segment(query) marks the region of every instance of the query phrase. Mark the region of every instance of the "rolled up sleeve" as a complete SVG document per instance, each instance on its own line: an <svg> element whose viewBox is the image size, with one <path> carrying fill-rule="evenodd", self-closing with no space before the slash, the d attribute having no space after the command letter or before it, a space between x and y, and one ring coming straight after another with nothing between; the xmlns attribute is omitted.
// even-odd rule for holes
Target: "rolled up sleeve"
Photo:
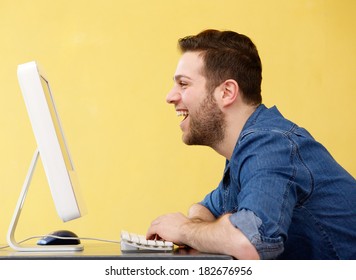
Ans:
<svg viewBox="0 0 356 280"><path fill-rule="evenodd" d="M261 219L258 217L251 211L243 209L231 215L229 219L233 226L239 229L248 239L255 247L261 259L274 259L278 257L282 253L284 249L283 241L281 237L273 238L267 237L263 235L263 227Z"/></svg>

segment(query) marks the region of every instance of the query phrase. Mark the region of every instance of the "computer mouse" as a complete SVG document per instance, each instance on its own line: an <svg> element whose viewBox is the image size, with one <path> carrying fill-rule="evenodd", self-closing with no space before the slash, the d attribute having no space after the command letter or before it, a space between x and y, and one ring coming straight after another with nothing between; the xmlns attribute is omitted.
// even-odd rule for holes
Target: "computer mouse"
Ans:
<svg viewBox="0 0 356 280"><path fill-rule="evenodd" d="M39 240L38 239L37 245L76 245L80 244L80 240L74 238L78 238L78 237L74 232L67 230L59 230L51 233L44 237ZM64 239L57 238L54 236L63 237L70 237L74 239Z"/></svg>

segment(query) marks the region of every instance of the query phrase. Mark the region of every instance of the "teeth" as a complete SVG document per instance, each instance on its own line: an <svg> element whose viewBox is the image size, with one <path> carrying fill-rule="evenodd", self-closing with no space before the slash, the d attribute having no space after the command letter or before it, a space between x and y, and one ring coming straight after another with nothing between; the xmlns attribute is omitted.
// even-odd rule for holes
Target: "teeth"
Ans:
<svg viewBox="0 0 356 280"><path fill-rule="evenodd" d="M176 111L177 116L184 116L184 117L189 115L188 111Z"/></svg>

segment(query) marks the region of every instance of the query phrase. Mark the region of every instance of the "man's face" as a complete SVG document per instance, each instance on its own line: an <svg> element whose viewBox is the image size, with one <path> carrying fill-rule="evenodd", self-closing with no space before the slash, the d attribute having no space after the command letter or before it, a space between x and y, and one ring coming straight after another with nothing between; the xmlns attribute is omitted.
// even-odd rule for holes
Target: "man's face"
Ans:
<svg viewBox="0 0 356 280"><path fill-rule="evenodd" d="M206 85L206 80L202 73L204 63L202 58L198 52L185 52L182 56L178 63L174 78L174 85L172 89L168 94L166 99L169 104L174 104L178 116L184 117L180 125L183 134L182 138L184 143L191 145L205 145L213 148L223 140L225 129L225 123L224 116L217 104L214 96L214 92L207 92Z"/></svg>

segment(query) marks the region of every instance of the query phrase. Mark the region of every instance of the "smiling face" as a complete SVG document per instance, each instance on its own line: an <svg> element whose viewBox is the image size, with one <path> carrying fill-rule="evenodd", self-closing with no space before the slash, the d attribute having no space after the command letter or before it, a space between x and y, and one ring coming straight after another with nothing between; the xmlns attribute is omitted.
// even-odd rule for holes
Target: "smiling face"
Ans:
<svg viewBox="0 0 356 280"><path fill-rule="evenodd" d="M172 89L168 94L166 99L169 104L174 104L178 116L184 117L180 125L183 134L182 138L184 143L191 145L205 145L213 148L224 139L225 125L224 115L217 104L213 92L207 92L206 85L206 79L203 75L203 70L204 62L199 52L185 52L179 61L174 77L174 85Z"/></svg>

